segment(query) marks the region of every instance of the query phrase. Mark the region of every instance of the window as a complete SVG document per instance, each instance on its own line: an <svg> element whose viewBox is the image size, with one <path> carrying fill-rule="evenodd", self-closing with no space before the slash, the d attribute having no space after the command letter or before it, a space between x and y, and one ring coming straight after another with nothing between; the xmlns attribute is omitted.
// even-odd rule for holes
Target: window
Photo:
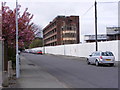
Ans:
<svg viewBox="0 0 120 90"><path fill-rule="evenodd" d="M95 52L91 54L93 55L91 56L100 56L100 52Z"/></svg>
<svg viewBox="0 0 120 90"><path fill-rule="evenodd" d="M91 56L96 56L98 54L95 52L91 54L93 55Z"/></svg>
<svg viewBox="0 0 120 90"><path fill-rule="evenodd" d="M100 52L96 52L95 55L96 56L100 56Z"/></svg>
<svg viewBox="0 0 120 90"><path fill-rule="evenodd" d="M95 53L92 53L92 56L95 56Z"/></svg>
<svg viewBox="0 0 120 90"><path fill-rule="evenodd" d="M113 53L111 52L102 52L102 56L113 56Z"/></svg>

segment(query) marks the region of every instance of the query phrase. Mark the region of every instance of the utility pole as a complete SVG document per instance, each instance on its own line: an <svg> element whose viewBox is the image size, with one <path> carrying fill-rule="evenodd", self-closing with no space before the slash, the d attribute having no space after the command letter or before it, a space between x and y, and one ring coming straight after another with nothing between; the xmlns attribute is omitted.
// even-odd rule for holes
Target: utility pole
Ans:
<svg viewBox="0 0 120 90"><path fill-rule="evenodd" d="M97 2L95 0L95 39L96 47L96 51L98 51L98 47L97 36Z"/></svg>
<svg viewBox="0 0 120 90"><path fill-rule="evenodd" d="M18 47L18 1L16 0L16 78L19 78L20 74L20 69L19 60Z"/></svg>

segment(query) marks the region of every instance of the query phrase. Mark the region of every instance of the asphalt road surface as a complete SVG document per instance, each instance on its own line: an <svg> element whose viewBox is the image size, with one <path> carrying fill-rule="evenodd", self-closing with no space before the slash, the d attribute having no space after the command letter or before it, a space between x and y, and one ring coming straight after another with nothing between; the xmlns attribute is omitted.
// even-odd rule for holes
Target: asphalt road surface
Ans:
<svg viewBox="0 0 120 90"><path fill-rule="evenodd" d="M44 70L49 73L57 79L67 87L70 88L118 88L118 66L113 67L107 66L101 66L97 67L94 65L87 65L87 64L84 58L74 57L63 56L47 55L43 55L27 54L23 53L25 54L22 54L26 59L31 61L34 64L38 66Z"/></svg>

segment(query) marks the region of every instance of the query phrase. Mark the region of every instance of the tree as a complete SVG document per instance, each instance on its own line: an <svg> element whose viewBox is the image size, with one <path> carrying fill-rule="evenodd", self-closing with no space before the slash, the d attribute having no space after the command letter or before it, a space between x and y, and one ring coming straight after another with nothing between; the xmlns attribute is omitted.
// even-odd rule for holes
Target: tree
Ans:
<svg viewBox="0 0 120 90"><path fill-rule="evenodd" d="M41 38L35 38L31 44L30 44L29 48L42 47L43 45L43 39Z"/></svg>
<svg viewBox="0 0 120 90"><path fill-rule="evenodd" d="M5 3L3 3L2 10L2 23L3 37L7 43L8 45L8 47L12 47L15 48L16 44L15 46L16 36L16 27L15 22L16 8L13 10L11 10L8 6L7 7ZM33 27L34 25L35 24L31 23L30 22L33 17L33 15L31 15L28 11L27 13L28 8L26 8L26 9L22 15L20 15L20 4L18 7L18 26L19 26L18 28L19 32L18 30L19 34L19 47L22 48L24 48L27 44L27 46L31 43L34 38L34 31L35 31Z"/></svg>
<svg viewBox="0 0 120 90"><path fill-rule="evenodd" d="M21 7L19 4L18 8L13 9L15 10L11 10L7 5L6 7L6 3L2 3L2 37L4 40L4 60L5 58L4 62L5 60L4 64L5 63L4 67L6 71L7 69L7 65L6 65L8 60L11 60L15 61L16 49L15 51L16 43L16 24L15 22L16 18L15 20L16 14L16 9L18 9L18 25L19 38L18 42L19 48L24 48L29 46L29 45L32 41L33 39L34 41L34 36L35 38L34 33L35 31L33 25L34 27L34 23L31 23L31 21L33 17L33 15L28 12L27 13L28 8L26 8L23 14L20 14L20 7Z"/></svg>
<svg viewBox="0 0 120 90"><path fill-rule="evenodd" d="M35 24L34 26L35 34L36 39L38 36L38 38L42 38L43 36L42 32L42 28L38 25Z"/></svg>

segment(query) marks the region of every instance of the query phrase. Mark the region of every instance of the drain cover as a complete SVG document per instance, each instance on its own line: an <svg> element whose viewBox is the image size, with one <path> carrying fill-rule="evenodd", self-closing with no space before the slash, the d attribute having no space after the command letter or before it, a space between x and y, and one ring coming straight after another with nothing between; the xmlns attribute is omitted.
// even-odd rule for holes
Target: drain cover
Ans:
<svg viewBox="0 0 120 90"><path fill-rule="evenodd" d="M27 65L35 66L35 64L29 64Z"/></svg>

